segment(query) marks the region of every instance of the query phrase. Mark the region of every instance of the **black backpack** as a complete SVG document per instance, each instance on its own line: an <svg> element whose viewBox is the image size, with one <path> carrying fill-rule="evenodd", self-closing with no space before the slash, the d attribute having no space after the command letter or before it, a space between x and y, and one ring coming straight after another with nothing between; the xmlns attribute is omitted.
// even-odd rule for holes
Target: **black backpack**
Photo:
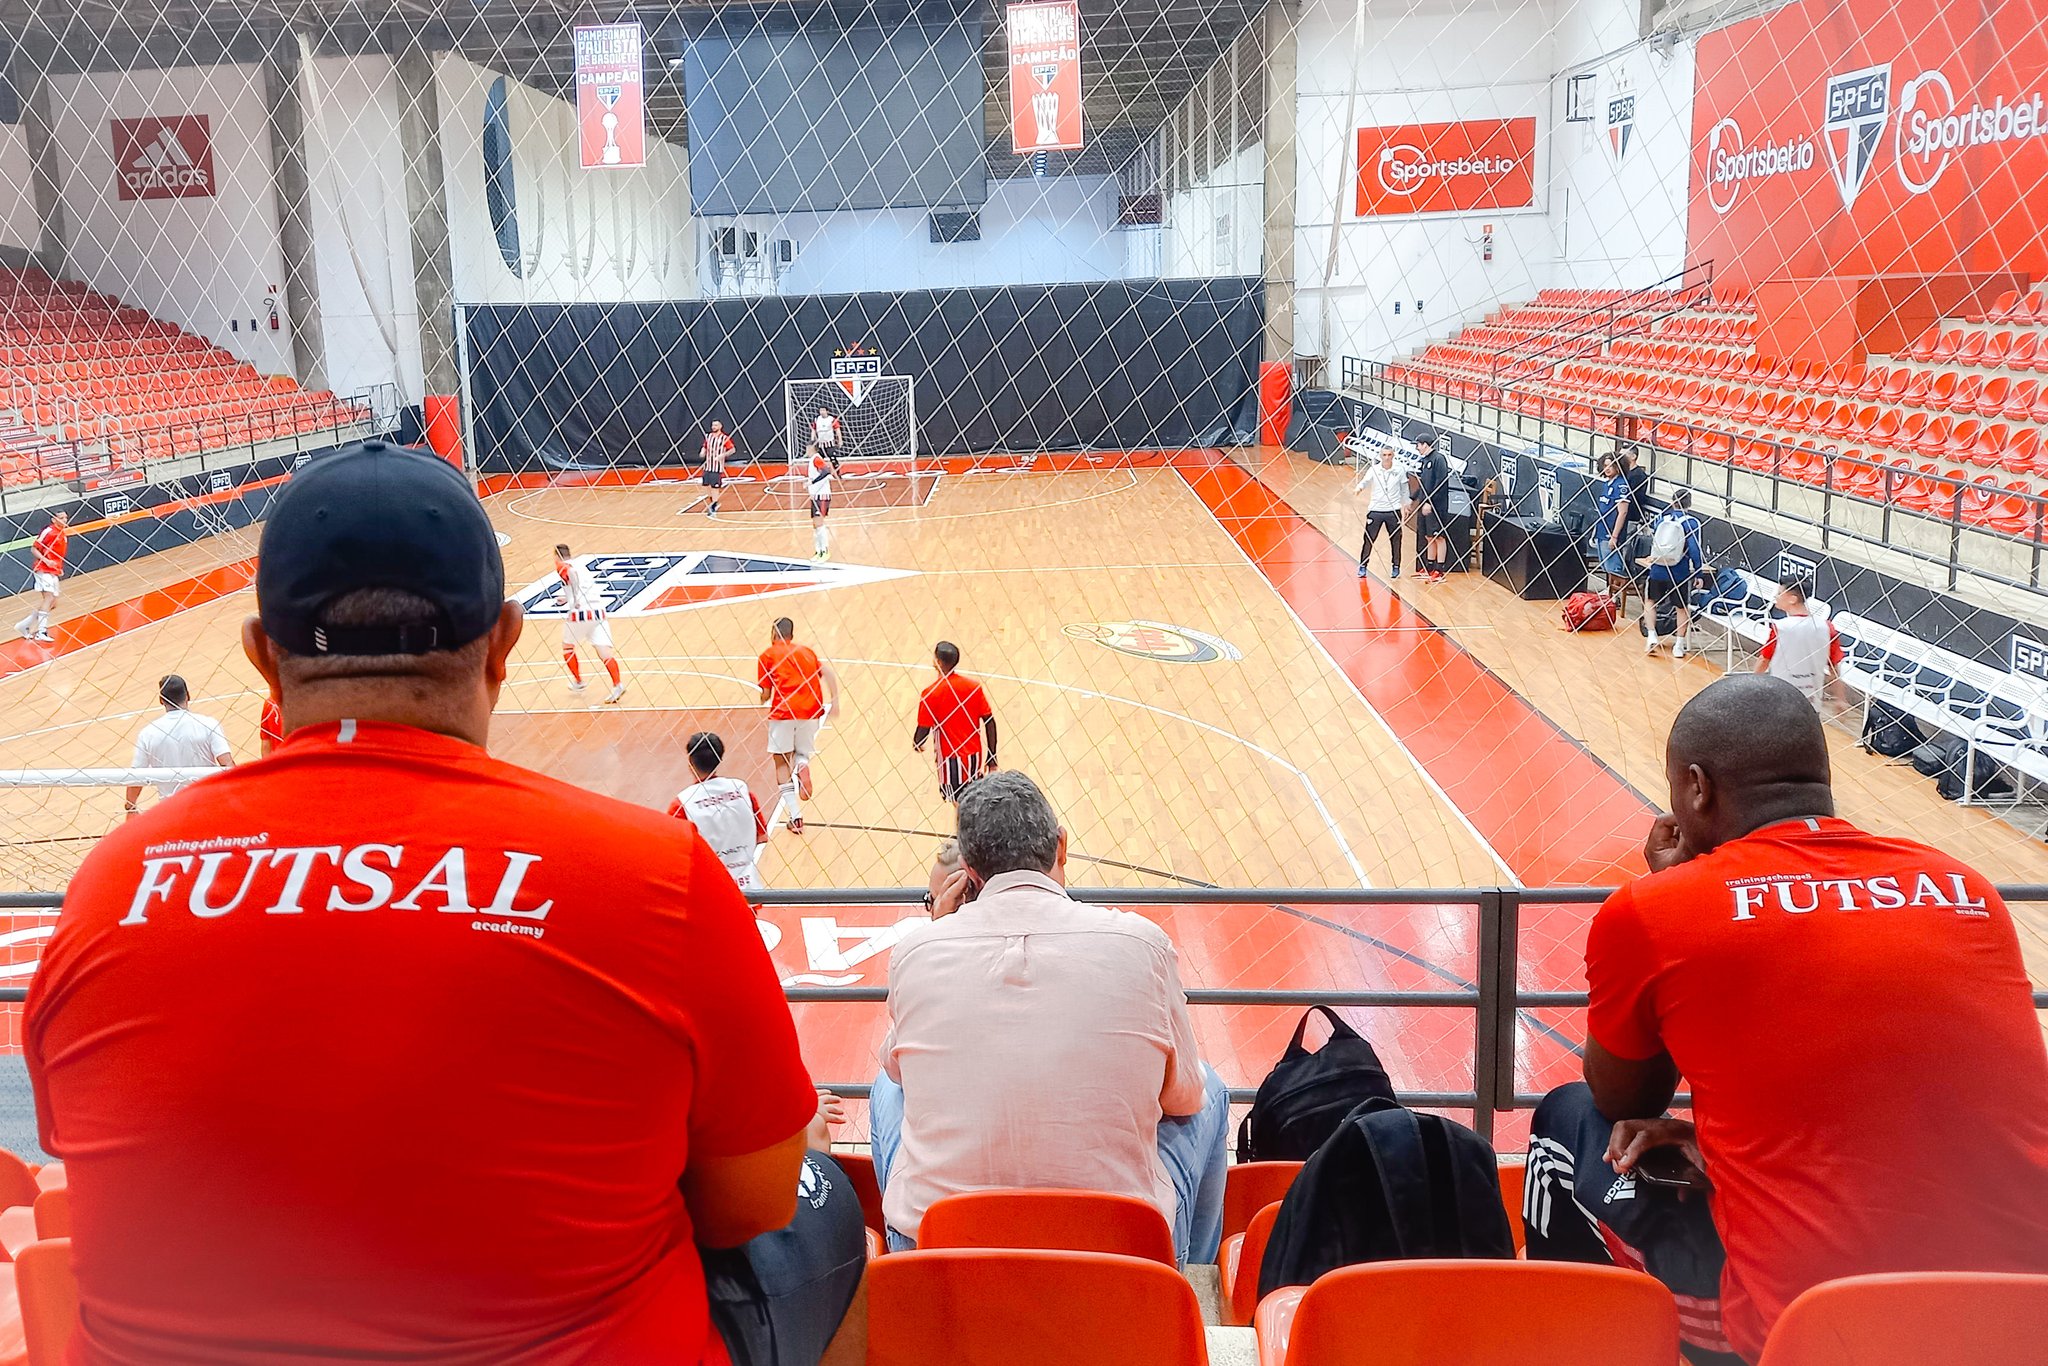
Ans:
<svg viewBox="0 0 2048 1366"><path fill-rule="evenodd" d="M1894 705L1877 700L1871 700L1863 733L1863 742L1871 751L1889 757L1903 757L1922 745L1925 739L1912 715Z"/></svg>
<svg viewBox="0 0 2048 1366"><path fill-rule="evenodd" d="M1393 1102L1375 1099L1356 1108L1306 1164L1282 1202L1259 1273L1259 1298L1285 1286L1306 1286L1336 1268L1370 1262L1422 1258L1514 1259L1515 1249L1499 1183L1497 1159L1493 1149L1473 1131L1440 1116L1413 1112Z"/></svg>
<svg viewBox="0 0 2048 1366"><path fill-rule="evenodd" d="M1317 1005L1304 1014L1284 1054L1260 1085L1252 1106L1239 1128L1237 1144L1238 1161L1303 1161L1309 1158L1359 1104L1373 1099L1394 1100L1394 1088L1374 1048L1329 1008ZM1304 1049L1302 1041L1309 1019L1320 1011L1333 1027L1331 1037L1313 1054Z"/></svg>
<svg viewBox="0 0 2048 1366"><path fill-rule="evenodd" d="M1936 779L1938 795L1950 801L1962 801L1965 792L1964 771L1967 764L1971 770L1969 790L1973 799L1999 800L2013 795L2012 779L2005 767L1981 751L1972 758L1968 742L1961 736L1944 733L1909 753L1916 771Z"/></svg>

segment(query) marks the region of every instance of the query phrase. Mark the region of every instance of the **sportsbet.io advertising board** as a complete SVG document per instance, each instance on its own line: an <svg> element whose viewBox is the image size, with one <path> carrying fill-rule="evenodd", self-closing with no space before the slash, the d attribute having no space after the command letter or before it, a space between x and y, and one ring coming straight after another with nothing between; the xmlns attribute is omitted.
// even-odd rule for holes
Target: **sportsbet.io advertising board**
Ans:
<svg viewBox="0 0 2048 1366"><path fill-rule="evenodd" d="M1697 51L1688 229L1691 262L1714 261L1717 276L1748 285L1764 279L1864 275L1935 275L1969 271L2048 272L2048 205L2038 190L2048 179L2048 29L2039 0L1999 0L1959 8L1928 0L1807 1L1701 36Z"/></svg>
<svg viewBox="0 0 2048 1366"><path fill-rule="evenodd" d="M1534 175L1536 124L1534 117L1366 127L1357 131L1356 213L1359 217L1526 208L1535 204Z"/></svg>

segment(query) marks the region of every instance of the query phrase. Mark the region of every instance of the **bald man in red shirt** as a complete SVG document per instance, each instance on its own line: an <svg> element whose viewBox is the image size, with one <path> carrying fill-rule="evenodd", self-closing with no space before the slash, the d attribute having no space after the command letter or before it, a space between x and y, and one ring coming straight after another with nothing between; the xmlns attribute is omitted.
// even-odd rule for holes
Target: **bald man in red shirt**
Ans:
<svg viewBox="0 0 2048 1366"><path fill-rule="evenodd" d="M1826 735L1805 693L1783 680L1747 674L1717 680L1680 711L1666 750L1672 812L1658 820L1644 852L1651 874L1614 893L1588 930L1585 1081L1547 1096L1533 1117L1525 1211L1529 1256L1645 1267L1674 1290L1688 1356L1701 1363L1756 1362L1773 1324L1799 1294L1829 1279L1871 1273L1949 1270L2048 1273L2048 1060L2013 920L1991 884L1954 858L1912 841L1869 834L1834 816ZM1666 1117L1681 1075L1691 1089L1694 1121Z"/></svg>

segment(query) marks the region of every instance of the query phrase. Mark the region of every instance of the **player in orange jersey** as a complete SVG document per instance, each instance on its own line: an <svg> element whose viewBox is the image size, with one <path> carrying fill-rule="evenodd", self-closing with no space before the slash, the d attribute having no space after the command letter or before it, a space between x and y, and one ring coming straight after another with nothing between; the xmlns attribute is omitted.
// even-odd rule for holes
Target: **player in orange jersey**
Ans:
<svg viewBox="0 0 2048 1366"><path fill-rule="evenodd" d="M757 671L761 700L769 705L769 749L780 791L771 823L787 815L786 828L795 834L803 831L801 802L812 795L810 768L818 731L837 701L839 687L835 672L808 647L794 643L794 622L785 616L772 623L770 644L758 658Z"/></svg>
<svg viewBox="0 0 2048 1366"><path fill-rule="evenodd" d="M68 518L64 512L54 513L48 525L35 539L33 549L33 590L40 595L40 605L15 625L16 629L24 638L50 644L53 640L48 630L51 615L60 592L61 579L64 571L68 537Z"/></svg>
<svg viewBox="0 0 2048 1366"><path fill-rule="evenodd" d="M626 689L608 628L608 613L601 590L587 568L574 562L566 543L554 546L557 572L562 581L561 598L566 612L563 629L563 656L571 678L570 691L581 693L585 688L577 648L579 644L590 644L604 665L613 685L603 701L608 704L619 702Z"/></svg>
<svg viewBox="0 0 2048 1366"><path fill-rule="evenodd" d="M920 694L913 740L913 750L921 753L935 731L940 796L956 804L963 789L981 776L985 768L997 768L997 725L981 684L956 672L961 655L956 644L941 640L934 648L934 664L940 677Z"/></svg>

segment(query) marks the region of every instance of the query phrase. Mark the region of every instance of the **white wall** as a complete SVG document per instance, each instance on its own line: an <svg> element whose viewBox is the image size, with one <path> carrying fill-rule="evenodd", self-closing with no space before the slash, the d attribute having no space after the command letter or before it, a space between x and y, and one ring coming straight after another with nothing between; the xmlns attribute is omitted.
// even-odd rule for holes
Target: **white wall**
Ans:
<svg viewBox="0 0 2048 1366"><path fill-rule="evenodd" d="M1221 164L1197 175L1190 184L1162 197L1162 272L1169 276L1255 275L1260 273L1265 242L1264 201L1265 148L1261 142L1237 150Z"/></svg>
<svg viewBox="0 0 2048 1366"><path fill-rule="evenodd" d="M684 151L650 136L646 167L585 171L580 167L574 106L564 101L508 81L508 113L514 150L515 190L525 276L514 275L499 252L486 204L481 150L484 102L497 75L451 54L442 57L437 72L455 298L464 303L595 302L691 297L697 292Z"/></svg>
<svg viewBox="0 0 2048 1366"><path fill-rule="evenodd" d="M750 215L731 221L759 234L764 257L737 280L730 269L716 275L706 260L702 280L707 293L836 293L1099 281L1127 275L1127 246L1115 225L1118 187L1112 176L991 179L988 200L979 208L980 241L931 243L927 209L849 211L825 214ZM777 237L797 242L796 260L778 273L766 255Z"/></svg>
<svg viewBox="0 0 2048 1366"><path fill-rule="evenodd" d="M250 319L264 317L263 301L276 286L280 314L286 316L263 79L260 68L237 66L97 73L53 78L51 86L60 193L65 207L69 271L99 290L213 340L265 374L289 374L293 365L290 335L284 330L250 329ZM118 196L111 138L111 119L186 114L208 115L217 192L213 197L123 201Z"/></svg>
<svg viewBox="0 0 2048 1366"><path fill-rule="evenodd" d="M395 385L402 403L419 403L423 388L417 309L399 130L399 93L395 68L388 56L318 58L301 73L317 269L329 386L337 393L352 394L379 385Z"/></svg>
<svg viewBox="0 0 2048 1366"><path fill-rule="evenodd" d="M21 125L0 125L0 246L33 250L39 245L40 232L33 192L31 165L25 130Z"/></svg>
<svg viewBox="0 0 2048 1366"><path fill-rule="evenodd" d="M1695 49L1689 40L1659 54L1637 38L1634 5L1614 0L1586 0L1561 12L1557 40L1561 70L1553 88L1546 124L1550 140L1550 206L1557 244L1556 285L1592 288L1645 286L1684 267ZM1566 87L1572 75L1591 73L1595 119L1589 123L1565 123ZM1633 95L1635 113L1624 154L1608 125L1611 102L1619 95Z"/></svg>
<svg viewBox="0 0 2048 1366"><path fill-rule="evenodd" d="M1425 0L1409 5L1368 7L1364 53L1353 71L1355 6L1347 0L1307 0L1298 39L1296 347L1298 353L1383 358L1412 351L1552 282L1555 249L1545 192L1553 40L1550 7L1511 0ZM1537 117L1536 206L1527 210L1359 219L1355 213L1356 129L1365 126L1524 116ZM1487 222L1494 227L1494 259L1483 262L1478 238ZM1353 120L1345 119L1354 80L1358 91ZM1333 217L1337 234L1334 269L1330 260Z"/></svg>

